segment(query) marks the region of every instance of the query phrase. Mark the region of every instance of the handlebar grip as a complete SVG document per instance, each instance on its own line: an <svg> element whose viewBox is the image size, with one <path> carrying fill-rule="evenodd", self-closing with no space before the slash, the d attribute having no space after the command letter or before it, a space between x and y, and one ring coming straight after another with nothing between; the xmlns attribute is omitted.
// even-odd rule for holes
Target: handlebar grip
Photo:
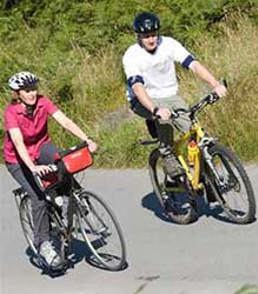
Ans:
<svg viewBox="0 0 258 294"><path fill-rule="evenodd" d="M222 84L227 88L228 88L228 84L225 78L222 79Z"/></svg>
<svg viewBox="0 0 258 294"><path fill-rule="evenodd" d="M214 103L220 98L218 94L214 92L213 92L209 95L207 96L209 97L207 101L208 101L209 104L213 104Z"/></svg>

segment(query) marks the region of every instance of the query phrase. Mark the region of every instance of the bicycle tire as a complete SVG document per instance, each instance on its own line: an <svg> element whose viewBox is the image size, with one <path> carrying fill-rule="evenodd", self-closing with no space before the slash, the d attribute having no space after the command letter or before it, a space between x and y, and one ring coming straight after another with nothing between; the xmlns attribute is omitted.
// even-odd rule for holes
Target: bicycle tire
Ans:
<svg viewBox="0 0 258 294"><path fill-rule="evenodd" d="M79 223L80 231L85 241L93 256L91 256L89 261L99 267L103 267L108 270L117 271L124 268L126 261L126 250L125 243L121 228L113 212L105 202L104 200L94 193L88 191L84 191L79 194L80 201L78 204L77 215ZM117 244L111 244L111 237L116 237ZM118 245L115 250L111 248L114 245ZM103 218L108 216L109 223Z"/></svg>
<svg viewBox="0 0 258 294"><path fill-rule="evenodd" d="M166 183L167 179L167 175L164 168L162 158L159 149L154 149L151 153L149 157L149 172L153 189L167 217L174 222L180 224L188 224L194 222L198 217L197 213L195 210L193 200L190 196L191 192L190 189L191 186L187 179L185 179L184 192L180 193L170 192L168 188Z"/></svg>
<svg viewBox="0 0 258 294"><path fill-rule="evenodd" d="M19 213L22 230L26 240L29 247L32 251L35 256L38 256L38 251L35 246L33 240L33 222L31 210L31 200L29 196L27 195L23 197L20 204Z"/></svg>
<svg viewBox="0 0 258 294"><path fill-rule="evenodd" d="M27 194L21 201L19 210L22 229L26 240L29 247L32 251L33 252L33 256L31 256L37 258L37 265L41 267L45 267L51 269L55 269L55 267L49 266L41 256L34 244L33 237L33 222L31 210L31 200L30 198ZM64 268L65 268L65 253L64 251L65 249L62 242L60 237L59 244L60 250L60 255L63 261L61 265L56 267L56 269L60 270ZM50 237L52 234L52 241L54 241L53 234L54 236L54 230L52 230L53 226L59 221L55 218L58 216L54 216L48 211L50 222ZM54 227L58 229L55 233L55 235L61 235L60 231L57 226Z"/></svg>
<svg viewBox="0 0 258 294"><path fill-rule="evenodd" d="M217 144L213 144L208 150L211 157L213 166L218 174L220 179L225 185L220 184L214 175L214 173L208 163L205 164L205 172L204 177L206 180L206 185L212 192L230 221L240 224L246 224L254 221L256 212L256 203L252 186L249 178L241 162L233 152L224 146ZM239 205L240 199L243 204L245 201L245 210L240 209ZM233 197L230 196L234 193Z"/></svg>

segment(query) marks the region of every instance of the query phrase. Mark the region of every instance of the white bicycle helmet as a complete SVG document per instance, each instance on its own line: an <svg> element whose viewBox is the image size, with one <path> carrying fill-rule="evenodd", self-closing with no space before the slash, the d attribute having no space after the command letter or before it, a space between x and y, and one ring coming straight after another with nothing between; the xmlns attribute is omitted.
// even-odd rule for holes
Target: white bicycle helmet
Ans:
<svg viewBox="0 0 258 294"><path fill-rule="evenodd" d="M14 75L8 80L8 84L11 89L15 91L28 87L35 86L39 80L38 79L35 75L29 72L23 71L25 72L20 72Z"/></svg>

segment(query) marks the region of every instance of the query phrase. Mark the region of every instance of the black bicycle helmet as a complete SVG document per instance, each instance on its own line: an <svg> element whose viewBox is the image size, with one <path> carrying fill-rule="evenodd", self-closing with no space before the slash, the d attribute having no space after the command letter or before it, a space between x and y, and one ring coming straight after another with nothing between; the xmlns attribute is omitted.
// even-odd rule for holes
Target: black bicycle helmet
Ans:
<svg viewBox="0 0 258 294"><path fill-rule="evenodd" d="M134 20L133 27L134 31L138 34L141 33L146 34L144 33L149 33L157 31L160 29L160 21L158 17L155 14L147 12L144 12L137 15Z"/></svg>

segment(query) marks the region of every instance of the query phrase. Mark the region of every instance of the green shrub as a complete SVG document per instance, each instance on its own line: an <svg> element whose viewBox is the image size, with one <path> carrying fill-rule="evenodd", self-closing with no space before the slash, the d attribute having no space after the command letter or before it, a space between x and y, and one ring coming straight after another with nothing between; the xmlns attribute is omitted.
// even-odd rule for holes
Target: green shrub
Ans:
<svg viewBox="0 0 258 294"><path fill-rule="evenodd" d="M0 13L0 91L1 95L0 106L1 123L0 132L0 141L3 137L2 114L10 96L6 80L15 72L22 70L29 70L36 73L40 78L40 90L49 96L75 121L86 131L97 140L100 146L99 153L96 157L96 165L116 167L123 166L145 166L148 149L137 145L138 136L144 136L146 131L142 120L126 120L121 116L118 120L118 127L107 129L103 117L125 104L125 97L124 77L121 66L121 58L125 49L136 40L132 31L132 20L138 11L149 10L159 13L162 23L162 32L174 36L185 43L218 77L223 76L228 79L230 87L230 95L203 115L202 120L212 133L217 134L223 142L235 149L246 160L257 158L257 136L255 136L255 126L257 122L257 107L255 101L257 97L257 40L257 1L225 0L208 1L170 0L139 1L133 0L108 1L54 0L31 1L5 0ZM190 102L195 100L204 94L203 84L187 72L180 70L181 92ZM54 123L51 123L51 132L57 145L64 147L76 143L76 139L66 133Z"/></svg>
<svg viewBox="0 0 258 294"><path fill-rule="evenodd" d="M203 120L210 130L219 137L222 141L233 149L245 160L253 160L258 158L257 146L258 142L257 130L258 106L256 102L258 95L258 88L257 84L258 76L258 27L247 19L235 14L230 20L230 23L234 22L238 25L233 27L228 25L228 22L220 24L219 30L224 34L220 37L215 39L210 36L205 35L199 39L196 45L196 52L202 62L218 77L225 77L229 85L229 95L221 100L218 104L206 110ZM191 101L195 100L207 93L208 89L194 79L190 78L188 74L182 71L181 80L181 90L186 97L193 97Z"/></svg>
<svg viewBox="0 0 258 294"><path fill-rule="evenodd" d="M108 129L104 127L99 134L98 141L101 142L99 150L97 156L96 155L97 166L113 168L116 167L125 167L129 168L142 167L147 166L148 151L150 153L150 147L145 147L139 144L139 140L147 137L146 130L142 120L137 118L125 121L120 124L118 128L114 129Z"/></svg>

